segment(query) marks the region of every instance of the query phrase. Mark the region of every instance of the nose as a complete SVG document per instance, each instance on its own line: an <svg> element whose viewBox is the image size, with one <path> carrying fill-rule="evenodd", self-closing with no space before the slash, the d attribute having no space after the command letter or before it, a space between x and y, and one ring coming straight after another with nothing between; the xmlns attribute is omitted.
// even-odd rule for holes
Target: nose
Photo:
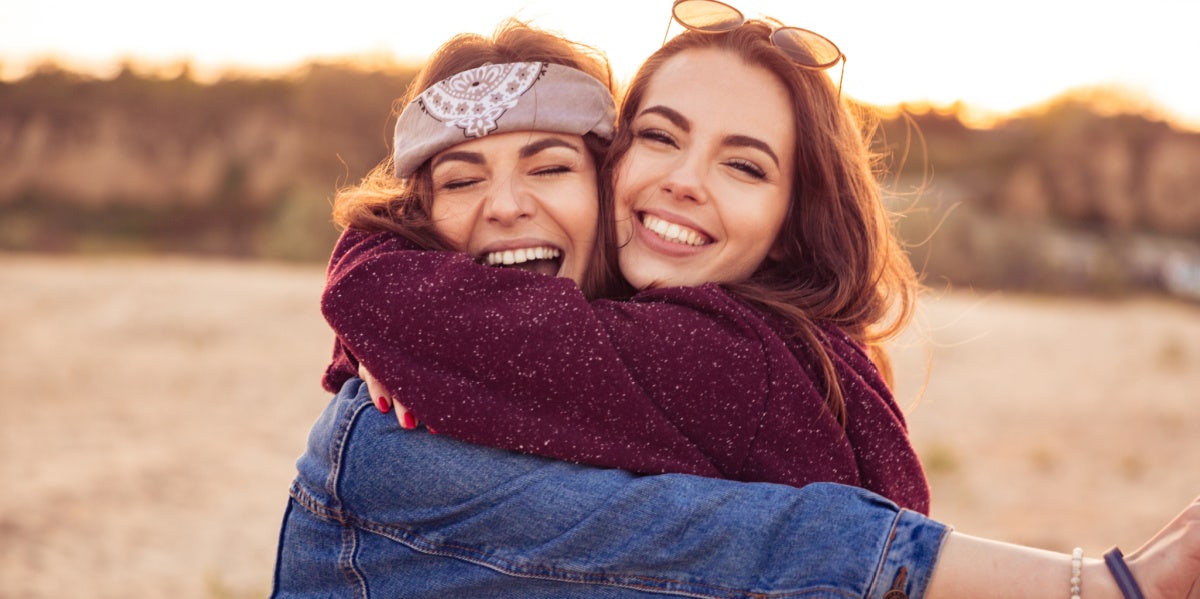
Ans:
<svg viewBox="0 0 1200 599"><path fill-rule="evenodd" d="M489 222L506 225L514 224L523 219L533 216L536 204L527 194L516 178L511 177L498 181L493 185L484 201L484 215Z"/></svg>
<svg viewBox="0 0 1200 599"><path fill-rule="evenodd" d="M663 190L677 200L703 203L707 201L704 182L707 169L707 164L697 152L689 152L679 156L671 171L667 173L662 185Z"/></svg>

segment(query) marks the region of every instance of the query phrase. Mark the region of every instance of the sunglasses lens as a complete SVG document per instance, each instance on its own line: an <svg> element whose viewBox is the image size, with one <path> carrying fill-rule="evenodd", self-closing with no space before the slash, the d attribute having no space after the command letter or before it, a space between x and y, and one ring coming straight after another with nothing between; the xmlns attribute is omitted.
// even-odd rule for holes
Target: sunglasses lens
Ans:
<svg viewBox="0 0 1200 599"><path fill-rule="evenodd" d="M834 43L819 34L804 29L793 27L785 27L773 32L773 41L776 46L793 60L803 65L815 68L827 68L832 66L841 58L841 52Z"/></svg>
<svg viewBox="0 0 1200 599"><path fill-rule="evenodd" d="M674 4L673 11L675 19L681 24L690 29L709 32L717 32L726 31L737 28L745 21L741 12L730 6L714 0L679 0Z"/></svg>

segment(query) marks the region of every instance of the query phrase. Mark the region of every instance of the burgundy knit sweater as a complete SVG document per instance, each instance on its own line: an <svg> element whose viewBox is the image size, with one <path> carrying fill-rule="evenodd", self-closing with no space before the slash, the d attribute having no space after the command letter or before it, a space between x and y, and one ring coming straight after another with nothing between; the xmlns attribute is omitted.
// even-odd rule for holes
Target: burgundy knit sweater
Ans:
<svg viewBox="0 0 1200 599"><path fill-rule="evenodd" d="M908 439L903 414L865 351L834 325L821 326L845 396L848 425L840 427L824 400L817 363L809 348L788 335L783 322L738 299L716 285L643 291L628 301L587 300L572 281L523 271L480 266L462 253L423 251L398 236L347 230L332 253L321 310L337 335L333 359L322 382L332 393L357 372L358 360L420 420L441 433L474 443L559 459L650 474L672 472L799 486L812 482L828 481L864 487L910 509L928 514L929 492L923 470Z"/></svg>

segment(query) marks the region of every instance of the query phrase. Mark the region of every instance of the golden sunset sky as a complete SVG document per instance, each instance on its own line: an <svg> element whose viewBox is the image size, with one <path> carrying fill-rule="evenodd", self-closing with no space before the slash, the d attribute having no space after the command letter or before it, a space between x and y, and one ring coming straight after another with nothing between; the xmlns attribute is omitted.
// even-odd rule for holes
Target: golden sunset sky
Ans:
<svg viewBox="0 0 1200 599"><path fill-rule="evenodd" d="M1012 0L990 3L955 0L884 0L821 2L786 0L750 0L732 3L751 16L767 14L789 24L811 29L832 38L849 58L844 85L846 95L871 103L927 102L942 106L961 101L984 115L1028 107L1078 87L1117 86L1186 127L1200 130L1199 36L1193 30L1200 21L1200 2L1193 0L1145 0L1121 3L1074 0ZM640 61L661 44L669 18L671 0L607 0L594 2L535 0L422 0L418 2L354 0L313 4L268 0L215 0L188 4L145 0L74 1L58 0L7 0L0 9L0 77L20 77L30 65L48 58L102 75L112 73L122 60L166 68L187 60L201 78L230 68L263 72L289 68L315 58L375 57L418 61L455 32L490 32L501 19L515 16L605 50L621 80L629 77Z"/></svg>

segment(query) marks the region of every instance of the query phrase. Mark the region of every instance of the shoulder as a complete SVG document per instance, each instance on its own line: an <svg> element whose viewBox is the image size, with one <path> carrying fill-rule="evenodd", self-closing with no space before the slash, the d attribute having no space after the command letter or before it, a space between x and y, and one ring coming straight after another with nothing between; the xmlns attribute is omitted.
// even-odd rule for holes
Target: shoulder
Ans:
<svg viewBox="0 0 1200 599"><path fill-rule="evenodd" d="M693 287L668 287L645 290L625 301L605 301L593 302L593 306L611 331L620 330L620 335L632 334L639 337L651 335L663 338L673 338L696 345L701 345L721 354L739 353L746 356L774 347L781 342L779 333L768 321L766 313L742 300L716 283Z"/></svg>
<svg viewBox="0 0 1200 599"><path fill-rule="evenodd" d="M853 358L857 360L864 360L873 365L865 345L859 341L855 339L840 326L830 321L817 321L817 326L827 345L845 358Z"/></svg>
<svg viewBox="0 0 1200 599"><path fill-rule="evenodd" d="M701 322L734 324L741 328L755 329L757 336L774 329L769 322L769 315L761 309L748 303L720 285L712 283L693 287L668 287L642 290L625 302L615 302L626 306L625 310L656 315L671 314L685 321L693 320Z"/></svg>
<svg viewBox="0 0 1200 599"><path fill-rule="evenodd" d="M635 304L662 304L686 307L698 310L741 315L761 319L765 316L763 312L745 302L718 284L710 283L705 285L690 287L668 287L642 290L628 301Z"/></svg>
<svg viewBox="0 0 1200 599"><path fill-rule="evenodd" d="M413 242L393 232L374 232L354 227L348 227L341 233L331 255L331 262L339 262L354 254L385 246L398 250L418 250L423 249Z"/></svg>

